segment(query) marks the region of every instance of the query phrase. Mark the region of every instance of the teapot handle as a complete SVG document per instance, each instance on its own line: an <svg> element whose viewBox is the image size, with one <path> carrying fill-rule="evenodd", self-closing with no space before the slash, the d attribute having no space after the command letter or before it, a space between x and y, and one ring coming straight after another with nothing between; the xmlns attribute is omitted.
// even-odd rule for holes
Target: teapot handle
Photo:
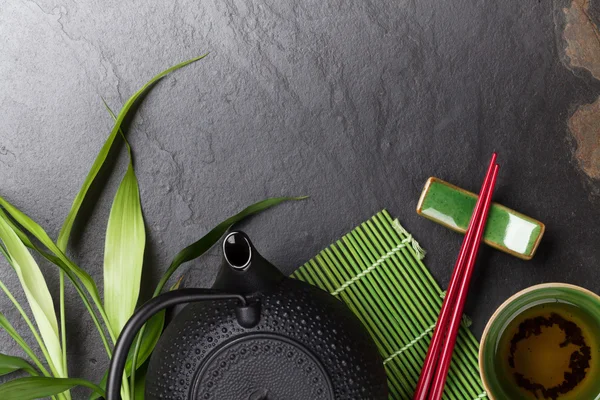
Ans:
<svg viewBox="0 0 600 400"><path fill-rule="evenodd" d="M128 352L138 332L151 317L163 309L183 303L217 300L226 300L235 299L239 301L235 311L237 320L242 327L249 328L256 326L260 318L260 308L258 303L250 303L246 297L240 294L228 293L211 289L188 288L190 289L181 289L162 294L148 301L136 311L124 327L116 343L111 361L109 366L106 389L106 400L120 400L120 389Z"/></svg>

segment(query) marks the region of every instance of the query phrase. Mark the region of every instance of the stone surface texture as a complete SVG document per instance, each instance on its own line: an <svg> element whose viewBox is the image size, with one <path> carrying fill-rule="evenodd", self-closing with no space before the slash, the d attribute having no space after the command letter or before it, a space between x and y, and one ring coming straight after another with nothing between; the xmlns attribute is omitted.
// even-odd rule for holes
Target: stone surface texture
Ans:
<svg viewBox="0 0 600 400"><path fill-rule="evenodd" d="M462 237L415 214L415 205L427 177L436 176L472 191L478 191L490 153L498 150L501 167L495 200L547 223L546 237L533 261L524 261L484 247L474 276L467 309L478 336L495 308L516 291L540 282L569 282L600 292L600 204L598 175L586 173L567 122L580 106L594 103L600 94L600 84L588 69L568 64L564 32L566 1L413 0L349 1L338 0L285 2L275 0L139 1L8 0L0 4L0 193L36 220L55 238L73 199L111 127L111 119L102 105L101 97L115 110L153 75L181 61L210 51L210 56L163 79L144 100L126 132L133 146L148 234L144 294L148 295L176 252L243 207L268 196L311 195L309 200L280 206L242 224L260 251L288 274L334 240L384 207L398 217L428 251L426 262L443 287L447 284ZM101 284L104 236L111 200L127 165L122 147L94 190L73 233L69 254ZM99 380L107 364L100 340L75 291L68 285L69 358L71 374ZM208 255L184 267L185 285L211 285L220 257L214 248ZM0 309L29 341L27 328L5 296L1 295ZM0 261L0 279L24 301L15 275L4 261ZM0 331L0 353L22 354L5 333ZM52 267L42 263L52 290L57 291L58 279ZM585 143L596 151L586 159L597 160L598 136L587 136ZM598 7L592 0L585 10L597 24ZM74 391L74 398L84 398L84 391Z"/></svg>

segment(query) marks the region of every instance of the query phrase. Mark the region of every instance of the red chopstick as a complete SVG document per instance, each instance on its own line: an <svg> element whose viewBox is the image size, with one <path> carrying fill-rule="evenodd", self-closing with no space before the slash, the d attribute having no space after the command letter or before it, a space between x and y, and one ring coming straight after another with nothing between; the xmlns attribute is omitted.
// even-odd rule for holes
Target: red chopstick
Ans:
<svg viewBox="0 0 600 400"><path fill-rule="evenodd" d="M448 290L444 299L440 315L436 324L433 335L417 387L413 400L424 400L428 399L427 395L439 354L439 349L445 333L450 310L448 304L452 304L455 291L467 254L472 242L475 230L473 228L479 219L481 212L484 199L480 194L477 202L461 247ZM484 193L490 182L491 175L495 165L496 155L494 152L480 193Z"/></svg>
<svg viewBox="0 0 600 400"><path fill-rule="evenodd" d="M495 163L497 155L493 153L484 182L457 259L449 287L443 303L430 345L413 399L418 400L440 399L450 363L451 357L464 307L468 286L489 210L493 191L499 167Z"/></svg>
<svg viewBox="0 0 600 400"><path fill-rule="evenodd" d="M491 198L498 172L498 165L496 165L493 172L492 180L484 207L482 212L481 223L477 226L477 230L475 236L475 244L470 252L463 278L458 293L458 298L452 314L450 325L448 329L446 341L442 350L440 357L440 362L431 392L431 399L441 399L442 394L449 368L455 343L460 325L465 303L478 249L483 234L488 213L491 206Z"/></svg>

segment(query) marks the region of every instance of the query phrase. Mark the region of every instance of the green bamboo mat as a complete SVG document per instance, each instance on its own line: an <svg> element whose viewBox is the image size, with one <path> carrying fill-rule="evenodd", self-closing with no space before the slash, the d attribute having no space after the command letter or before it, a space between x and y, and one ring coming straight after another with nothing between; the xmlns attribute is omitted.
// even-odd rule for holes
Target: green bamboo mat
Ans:
<svg viewBox="0 0 600 400"><path fill-rule="evenodd" d="M391 400L411 399L418 380L420 371L443 299L443 292L421 260L424 252L408 232L384 210L365 222L324 250L296 271L292 276L317 286L340 298L357 315L373 337L383 358L387 373ZM480 380L478 369L478 343L465 323L461 326L444 393L443 399L456 400L483 399L487 397Z"/></svg>

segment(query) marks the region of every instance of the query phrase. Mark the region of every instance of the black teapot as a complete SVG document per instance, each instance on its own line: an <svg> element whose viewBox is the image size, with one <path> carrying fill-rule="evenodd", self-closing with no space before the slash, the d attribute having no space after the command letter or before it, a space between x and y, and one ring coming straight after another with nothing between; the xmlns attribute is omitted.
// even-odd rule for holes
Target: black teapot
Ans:
<svg viewBox="0 0 600 400"><path fill-rule="evenodd" d="M108 400L118 400L127 354L137 332L151 316L163 309L178 304L195 302L184 308L166 328L152 355L146 378L145 400L297 400L388 400L387 381L382 359L369 335L356 316L340 301L326 292L309 284L286 277L258 253L246 235L238 231L227 234L223 242L223 263L212 289L180 289L156 297L141 307L125 326L117 342L109 370L106 392Z"/></svg>

